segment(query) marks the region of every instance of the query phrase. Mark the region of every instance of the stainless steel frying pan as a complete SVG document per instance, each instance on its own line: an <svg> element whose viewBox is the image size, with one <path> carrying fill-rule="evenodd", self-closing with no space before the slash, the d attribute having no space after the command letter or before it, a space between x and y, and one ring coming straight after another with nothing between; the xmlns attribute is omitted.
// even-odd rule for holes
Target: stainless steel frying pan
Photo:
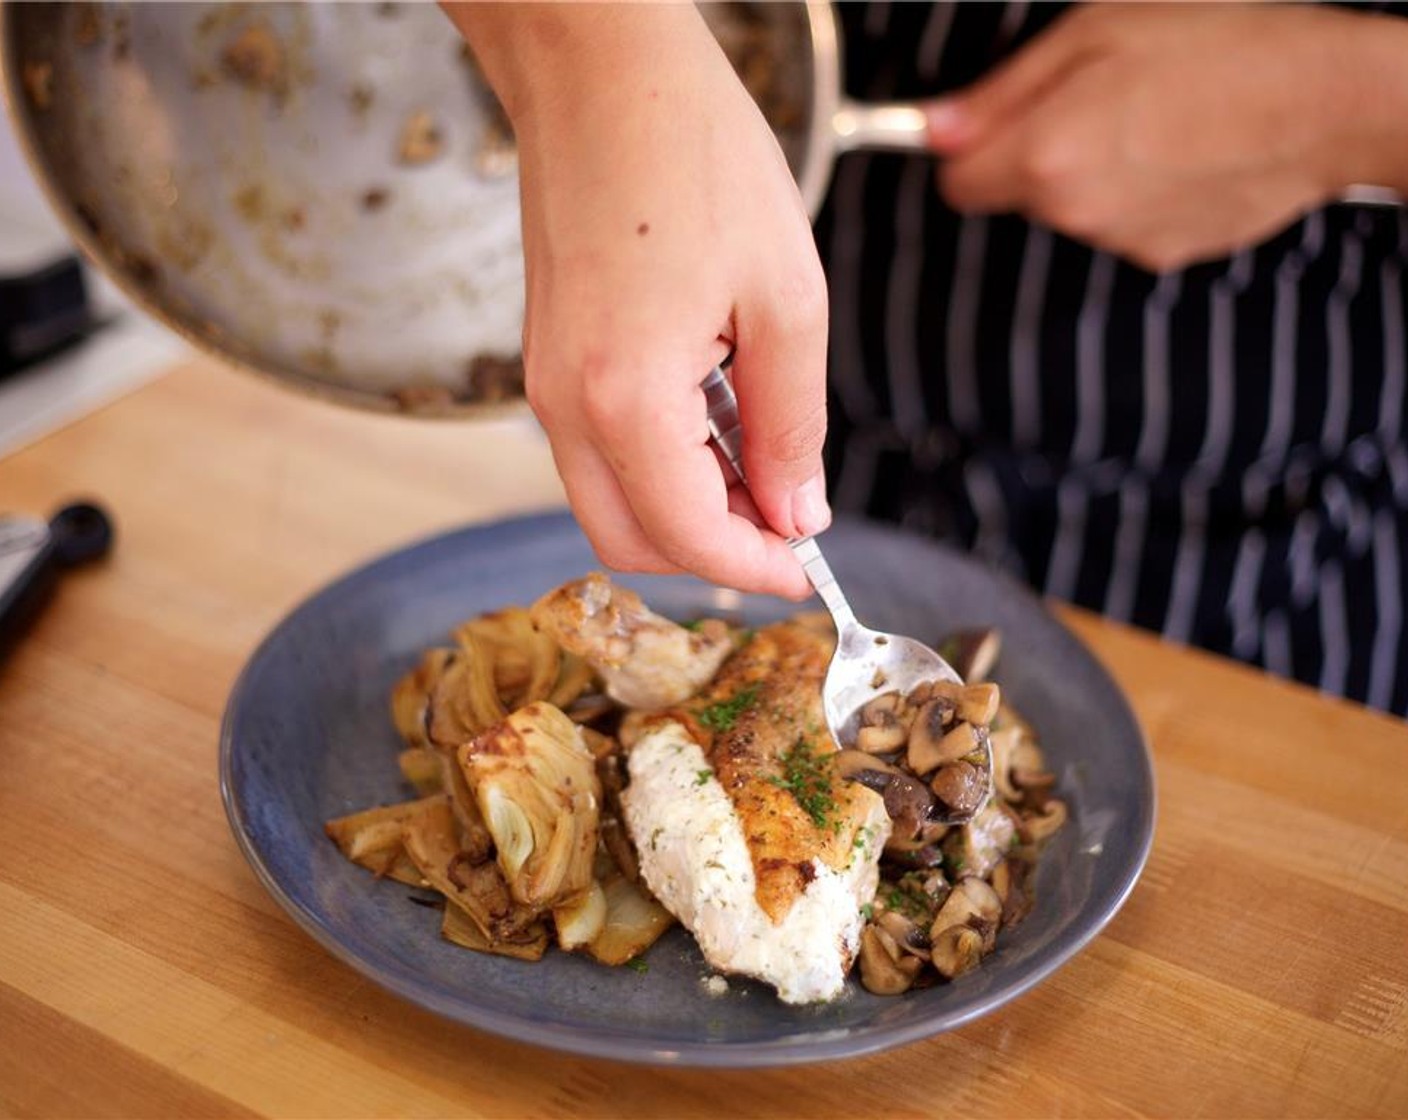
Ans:
<svg viewBox="0 0 1408 1120"><path fill-rule="evenodd" d="M428 414L487 415L523 407L514 381L523 311L523 267L513 146L498 108L447 21L432 4L8 3L0 7L0 60L4 96L39 181L82 248L144 308L198 346L234 364L322 396L365 407ZM924 115L914 104L858 104L842 97L838 24L825 0L705 6L707 16L773 124L811 213L820 206L837 154L858 147L923 150Z"/></svg>
<svg viewBox="0 0 1408 1120"><path fill-rule="evenodd" d="M430 4L6 3L0 10L0 61L5 99L37 176L80 246L144 309L216 357L319 395L361 406L426 414L492 414L522 406L510 382L521 342L523 271L514 152L495 103L444 16ZM811 212L820 206L836 153L861 145L922 147L923 117L913 106L861 106L841 99L838 27L826 2L712 6L708 13L723 41L765 33L774 57L767 68L778 133Z"/></svg>

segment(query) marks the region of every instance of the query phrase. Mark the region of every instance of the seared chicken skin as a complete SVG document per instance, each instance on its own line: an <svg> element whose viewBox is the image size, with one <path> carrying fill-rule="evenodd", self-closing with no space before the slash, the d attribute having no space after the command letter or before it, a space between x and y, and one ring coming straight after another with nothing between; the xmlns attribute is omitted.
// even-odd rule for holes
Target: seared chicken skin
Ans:
<svg viewBox="0 0 1408 1120"><path fill-rule="evenodd" d="M785 623L763 629L725 665L709 689L692 701L658 717L633 746L628 762L631 782L622 795L623 812L639 852L641 872L655 896L689 928L712 966L773 983L784 1002L808 1002L837 996L858 948L863 919L859 908L873 896L878 878L878 859L891 827L880 796L839 776L830 758L836 749L822 716L820 690L830 650L826 639L799 626Z"/></svg>
<svg viewBox="0 0 1408 1120"><path fill-rule="evenodd" d="M685 701L708 683L734 648L727 626L717 620L708 620L689 630L647 609L637 593L615 586L601 573L595 573L565 584L544 596L531 608L532 623L566 650L583 658L598 672L610 696L627 707L654 711Z"/></svg>

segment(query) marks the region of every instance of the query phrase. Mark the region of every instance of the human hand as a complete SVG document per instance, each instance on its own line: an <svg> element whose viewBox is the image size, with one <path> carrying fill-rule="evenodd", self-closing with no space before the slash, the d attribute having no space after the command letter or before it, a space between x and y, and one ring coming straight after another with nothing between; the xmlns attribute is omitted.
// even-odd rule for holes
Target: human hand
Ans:
<svg viewBox="0 0 1408 1120"><path fill-rule="evenodd" d="M931 142L947 158L940 172L941 189L952 207L967 212L1019 211L1060 231L1155 271L1173 269L1257 243L1354 182L1355 161L1368 138L1355 134L1353 109L1365 93L1354 61L1371 53L1372 24L1395 21L1305 6L1101 4L1073 11L988 77L930 109Z"/></svg>
<svg viewBox="0 0 1408 1120"><path fill-rule="evenodd" d="M692 5L450 5L446 9L469 35L514 124L519 154L528 289L524 347L528 398L547 433L574 512L604 564L627 571L688 571L723 585L799 598L810 590L783 537L816 533L829 522L820 460L825 428L826 291L808 219L776 140ZM745 436L743 455L751 492L736 485L709 445L701 380L729 351ZM516 19L512 28L483 21Z"/></svg>

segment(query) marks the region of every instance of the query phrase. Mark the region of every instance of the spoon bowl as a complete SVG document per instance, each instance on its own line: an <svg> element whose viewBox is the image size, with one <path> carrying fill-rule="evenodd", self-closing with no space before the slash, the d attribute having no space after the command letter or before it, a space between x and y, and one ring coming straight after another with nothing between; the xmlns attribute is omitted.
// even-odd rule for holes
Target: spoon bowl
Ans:
<svg viewBox="0 0 1408 1120"><path fill-rule="evenodd" d="M920 684L944 679L960 685L964 682L948 663L931 648L911 637L875 631L856 623L838 637L837 648L828 669L823 688L823 704L828 725L838 742L853 742L859 729L860 710L875 697L894 690L906 695Z"/></svg>

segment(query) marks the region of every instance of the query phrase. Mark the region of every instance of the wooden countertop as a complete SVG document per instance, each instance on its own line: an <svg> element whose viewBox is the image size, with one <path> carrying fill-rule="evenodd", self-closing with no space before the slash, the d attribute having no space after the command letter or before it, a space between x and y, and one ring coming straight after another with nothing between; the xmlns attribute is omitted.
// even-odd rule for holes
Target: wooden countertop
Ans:
<svg viewBox="0 0 1408 1120"><path fill-rule="evenodd" d="M460 1028L398 1001L328 955L285 918L243 863L226 825L216 783L217 722L234 675L263 633L310 590L374 554L440 528L562 502L545 444L524 421L471 426L364 416L317 404L198 362L0 462L0 507L44 513L78 493L101 496L119 520L118 548L106 565L75 574L0 672L0 1109L6 1115L468 1115L475 1116L930 1115L1408 1116L1408 732L1403 724L1077 613L1064 615L1126 688L1153 744L1160 791L1156 844L1145 876L1107 932L1052 978L1004 1009L957 1032L874 1058L759 1073L636 1069L552 1054Z"/></svg>

